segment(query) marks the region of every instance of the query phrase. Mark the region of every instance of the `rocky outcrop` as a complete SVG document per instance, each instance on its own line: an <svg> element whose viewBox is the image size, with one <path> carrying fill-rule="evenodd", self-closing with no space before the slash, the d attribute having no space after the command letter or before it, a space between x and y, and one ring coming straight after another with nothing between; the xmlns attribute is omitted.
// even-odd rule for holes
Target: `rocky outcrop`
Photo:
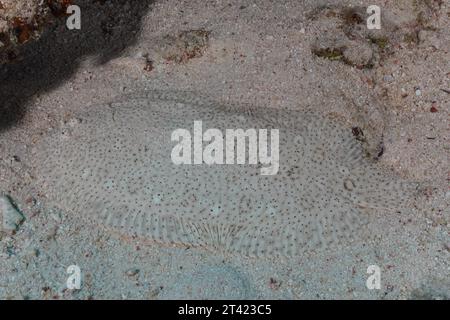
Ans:
<svg viewBox="0 0 450 320"><path fill-rule="evenodd" d="M20 46L28 42L39 38L46 26L50 24L56 16L64 15L67 7L71 4L71 0L48 0L44 1L38 0L0 0L0 64L13 61L17 58Z"/></svg>

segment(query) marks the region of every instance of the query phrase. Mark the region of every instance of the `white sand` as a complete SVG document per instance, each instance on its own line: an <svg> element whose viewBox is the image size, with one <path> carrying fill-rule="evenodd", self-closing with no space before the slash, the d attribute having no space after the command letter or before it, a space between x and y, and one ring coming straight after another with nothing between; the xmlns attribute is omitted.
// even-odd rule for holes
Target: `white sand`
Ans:
<svg viewBox="0 0 450 320"><path fill-rule="evenodd" d="M206 3L200 0L182 2L172 0L156 2L147 10L96 4L92 9L82 6L83 23L81 31L67 31L62 23L25 49L23 60L12 66L0 68L0 190L12 198L27 218L15 235L0 234L0 298L65 299L108 298L136 298L143 299L192 298L359 299L450 298L450 250L449 131L448 116L450 111L449 6L445 2L438 9L433 1L410 1L380 2L387 22L379 33L389 39L386 54L379 48L383 44L369 45L373 55L374 67L359 69L340 59L332 61L314 56L312 46L351 42L356 53L346 53L351 61L367 51L364 29L356 40L337 27L340 18L314 9L320 5L314 0L277 2L269 1L213 1ZM399 174L428 186L426 199L419 202L407 213L379 212L374 228L379 235L379 240L351 245L334 252L312 252L290 259L252 259L236 255L224 255L193 248L170 248L121 237L96 225L86 225L82 219L47 206L44 195L30 187L33 181L29 151L46 131L73 120L80 111L123 94L152 88L195 91L219 101L230 101L261 106L300 108L311 106L346 120L349 126L361 126L372 142L384 141L384 152L379 161ZM203 54L181 63L167 61L168 46L173 48L174 41L163 36L196 29L210 30L209 41ZM73 264L80 266L83 279L81 291L66 290L67 267ZM366 289L367 267L375 264L381 268L381 290ZM335 1L329 10L338 12L349 3L366 8L372 1ZM425 18L417 22L420 11ZM393 32L392 24L400 28Z"/></svg>

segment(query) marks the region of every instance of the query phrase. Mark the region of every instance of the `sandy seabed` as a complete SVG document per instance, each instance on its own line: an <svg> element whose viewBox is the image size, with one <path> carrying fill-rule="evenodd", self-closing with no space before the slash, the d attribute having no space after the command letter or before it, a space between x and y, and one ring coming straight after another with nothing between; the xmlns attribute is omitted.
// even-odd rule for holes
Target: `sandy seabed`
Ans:
<svg viewBox="0 0 450 320"><path fill-rule="evenodd" d="M382 30L368 31L366 25L366 9L373 1L170 1L118 1L74 1L81 9L82 21L81 30L67 30L64 20L49 27L38 39L22 46L17 62L0 66L0 193L8 195L25 219L13 233L6 228L0 232L0 299L175 299L179 298L216 299L448 299L450 295L450 191L449 187L450 37L450 6L444 1L378 1L382 15ZM380 165L406 179L417 181L422 185L421 196L409 209L399 212L378 212L373 227L377 236L369 241L353 243L338 250L313 251L289 258L270 257L254 258L190 247L175 247L152 244L136 238L127 238L49 204L45 195L33 186L33 159L30 151L48 133L58 128L76 126L78 115L93 105L108 103L124 95L150 90L191 91L217 101L240 105L298 109L312 108L362 131L372 153L376 153ZM78 265L82 276L81 290L67 289L67 267ZM369 290L366 285L369 265L378 265L381 271L381 289Z"/></svg>

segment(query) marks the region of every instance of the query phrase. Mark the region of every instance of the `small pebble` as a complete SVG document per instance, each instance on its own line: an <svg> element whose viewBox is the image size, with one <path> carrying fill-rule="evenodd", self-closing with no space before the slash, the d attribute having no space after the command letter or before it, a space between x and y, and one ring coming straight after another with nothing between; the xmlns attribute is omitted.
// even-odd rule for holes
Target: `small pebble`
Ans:
<svg viewBox="0 0 450 320"><path fill-rule="evenodd" d="M432 105L430 109L430 113L431 112L433 113L438 112L437 106L437 102L435 100L434 102L433 100Z"/></svg>

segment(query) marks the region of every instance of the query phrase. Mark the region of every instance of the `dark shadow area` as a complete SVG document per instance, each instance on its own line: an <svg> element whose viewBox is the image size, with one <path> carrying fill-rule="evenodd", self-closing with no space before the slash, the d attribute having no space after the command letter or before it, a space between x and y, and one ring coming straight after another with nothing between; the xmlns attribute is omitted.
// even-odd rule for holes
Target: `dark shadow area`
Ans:
<svg viewBox="0 0 450 320"><path fill-rule="evenodd" d="M71 77L78 67L83 56L96 56L99 64L104 63L120 54L126 48L135 43L139 34L143 17L148 11L154 0L79 0L73 3L81 7L81 30L67 30L66 25L66 18L60 18L54 25L50 26L38 40L24 45L20 53L20 61L10 64L0 65L0 132L18 122L26 112L26 103L32 96L55 88Z"/></svg>

